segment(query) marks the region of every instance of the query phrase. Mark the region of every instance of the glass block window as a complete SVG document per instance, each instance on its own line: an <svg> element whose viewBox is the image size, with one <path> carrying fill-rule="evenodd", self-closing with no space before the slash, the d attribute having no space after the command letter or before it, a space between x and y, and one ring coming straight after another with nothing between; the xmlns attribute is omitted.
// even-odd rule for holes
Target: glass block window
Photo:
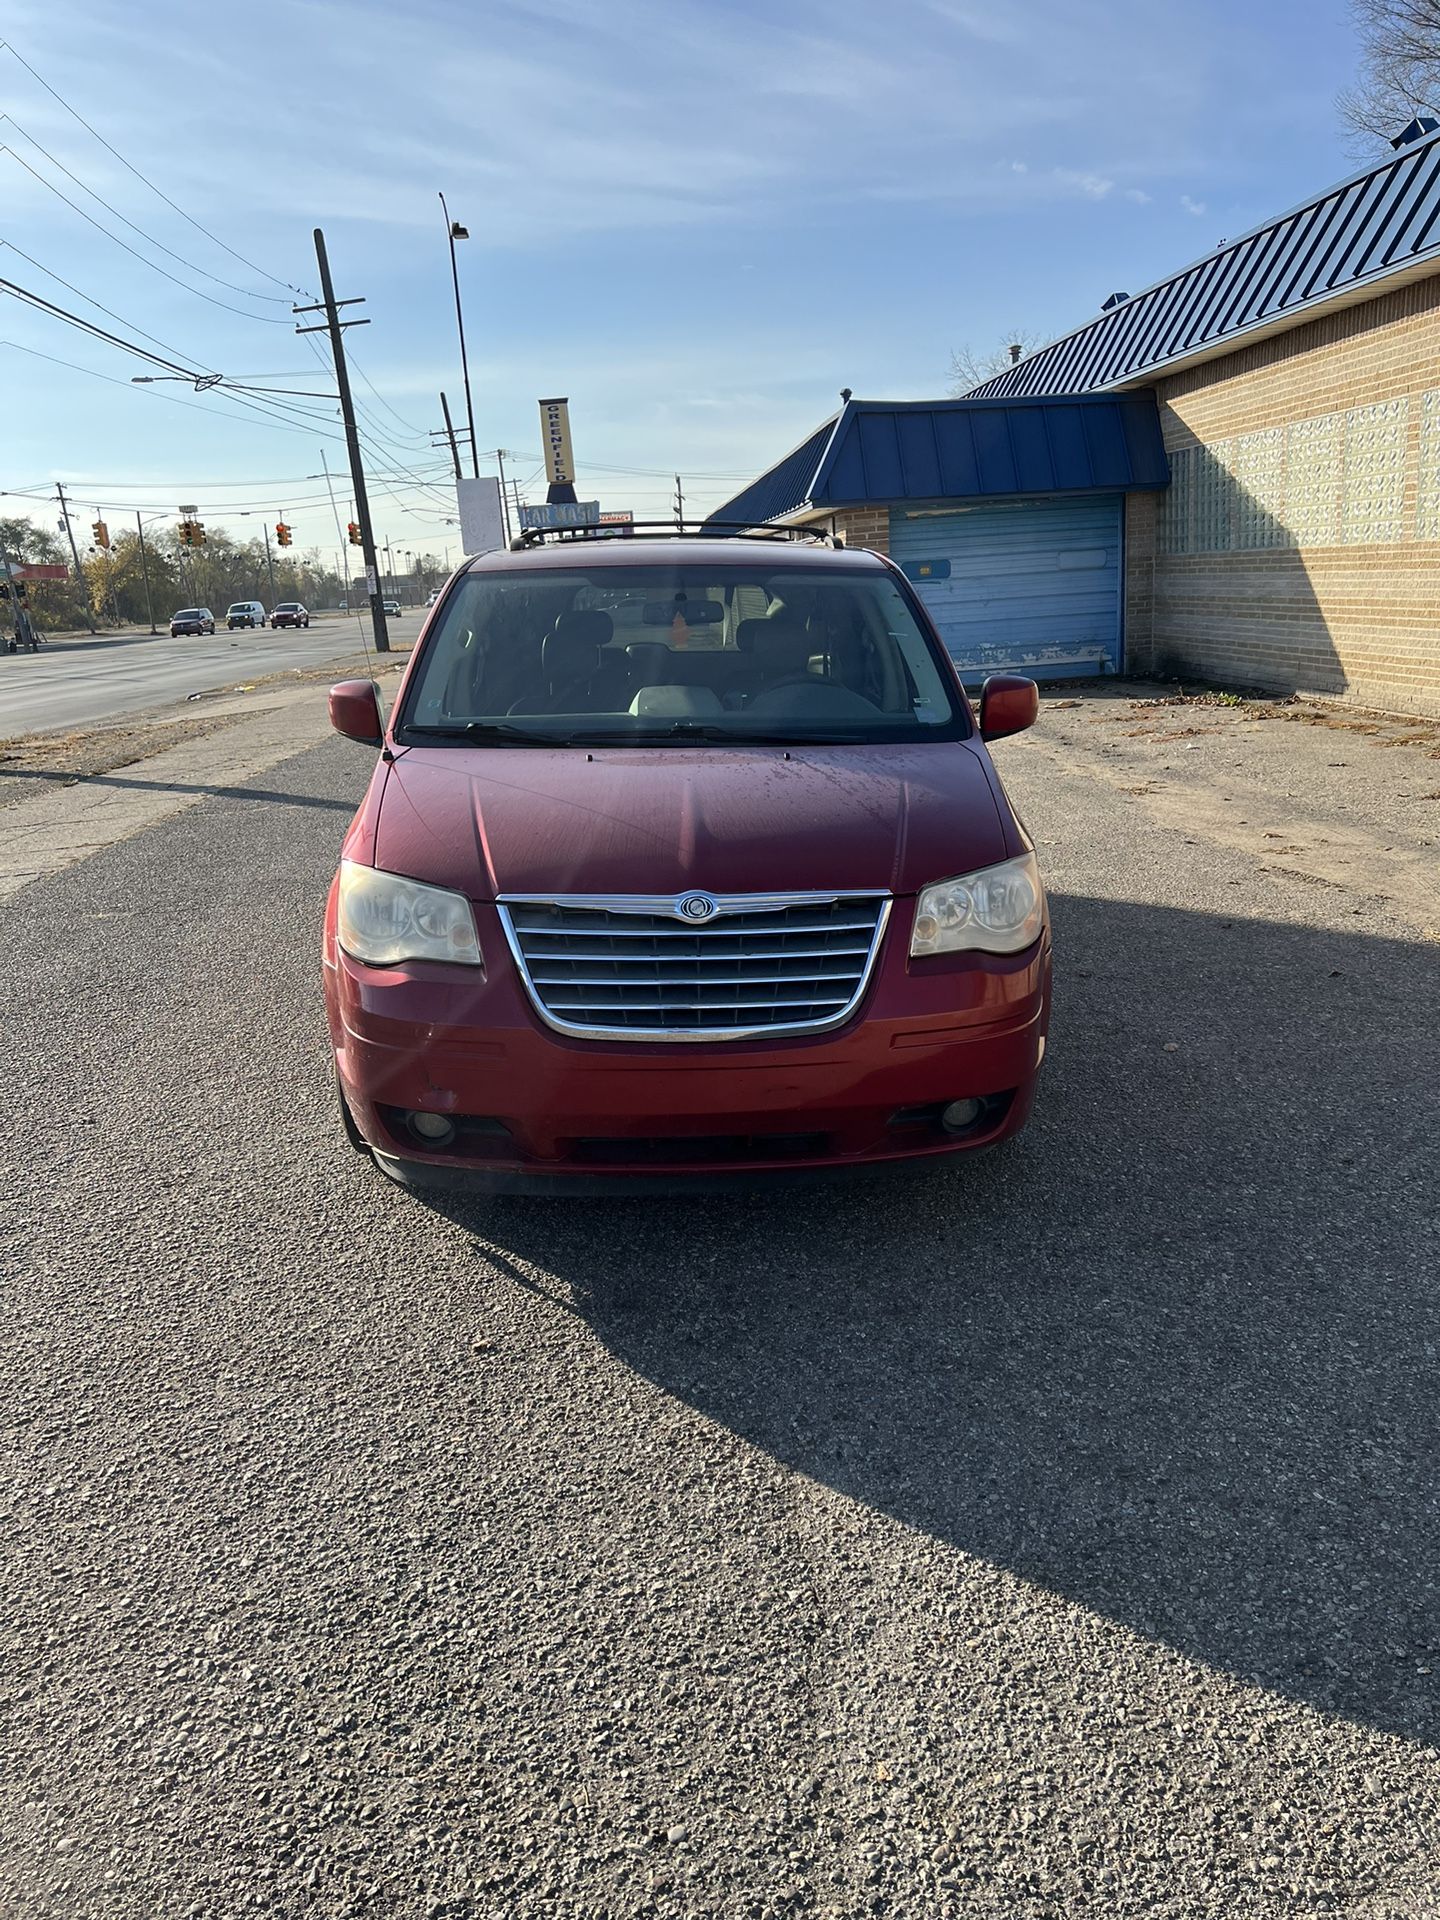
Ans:
<svg viewBox="0 0 1440 1920"><path fill-rule="evenodd" d="M1342 536L1345 543L1369 544L1400 541L1404 536L1404 495L1408 432L1409 401L1402 398L1350 410L1345 417L1345 443Z"/></svg>
<svg viewBox="0 0 1440 1920"><path fill-rule="evenodd" d="M1344 423L1340 415L1333 413L1291 424L1286 435L1286 519L1293 541L1301 547L1335 544L1339 541Z"/></svg>
<svg viewBox="0 0 1440 1920"><path fill-rule="evenodd" d="M1285 519L1287 482L1286 428L1276 427L1238 437L1234 443L1235 545L1242 549L1262 549L1292 546L1295 540Z"/></svg>
<svg viewBox="0 0 1440 1920"><path fill-rule="evenodd" d="M1417 485L1416 537L1423 540L1440 540L1440 390L1432 390L1423 395L1420 430Z"/></svg>
<svg viewBox="0 0 1440 1920"><path fill-rule="evenodd" d="M1230 551L1234 483L1232 473L1233 441L1226 439L1195 449L1192 526L1193 551Z"/></svg>

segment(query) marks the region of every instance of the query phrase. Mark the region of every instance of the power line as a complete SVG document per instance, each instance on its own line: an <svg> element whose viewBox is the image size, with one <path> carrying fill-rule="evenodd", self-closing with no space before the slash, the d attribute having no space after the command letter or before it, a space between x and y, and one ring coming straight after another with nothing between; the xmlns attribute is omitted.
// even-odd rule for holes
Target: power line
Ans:
<svg viewBox="0 0 1440 1920"><path fill-rule="evenodd" d="M205 377L193 369L160 357L105 330L7 279L0 277L0 289L29 304L65 322L169 371L195 380Z"/></svg>
<svg viewBox="0 0 1440 1920"><path fill-rule="evenodd" d="M122 154L60 94L55 90L9 41L0 40L0 50L8 51L55 100L129 171L184 220L225 252L255 273L292 293L306 291L280 279L239 253L190 215Z"/></svg>
<svg viewBox="0 0 1440 1920"><path fill-rule="evenodd" d="M105 227L34 168L13 147L3 146L0 150L16 160L34 179L75 211L92 226L133 257L172 283L217 307L243 318L265 324L285 326L286 322L280 318L245 312L217 299L158 265Z"/></svg>
<svg viewBox="0 0 1440 1920"><path fill-rule="evenodd" d="M8 240L0 236L0 247L8 248L31 265L93 307L131 329L153 345L163 348L168 352L183 353L172 344L152 335L132 321L109 308Z"/></svg>
<svg viewBox="0 0 1440 1920"><path fill-rule="evenodd" d="M284 305L288 304L284 295L264 295L239 286L211 273L169 247L130 219L55 156L9 113L0 114L0 122L6 122L57 169L123 224L150 244L194 273L244 297L263 302Z"/></svg>

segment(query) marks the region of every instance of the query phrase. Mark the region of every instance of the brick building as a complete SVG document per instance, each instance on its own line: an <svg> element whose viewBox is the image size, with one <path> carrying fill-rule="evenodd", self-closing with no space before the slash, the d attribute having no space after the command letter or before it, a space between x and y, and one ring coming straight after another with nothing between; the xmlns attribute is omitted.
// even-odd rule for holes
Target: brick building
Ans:
<svg viewBox="0 0 1440 1920"><path fill-rule="evenodd" d="M1108 510L1118 515L1118 661L1130 672L1162 671L1282 690L1324 694L1400 711L1440 714L1440 129L1418 121L1397 139L1394 155L1134 296L1113 295L1096 319L1013 366L957 404L969 410L1122 396L1154 405L1170 483L1127 485L1111 510L1092 497L1088 520L1098 550ZM939 524L957 501L943 490L930 502L882 500L873 489L854 499L800 497L764 517L811 519L821 504L865 543L912 553L922 515L951 543L950 577L973 535L958 514L948 530ZM1056 591L1079 584L1073 549L1051 537L1081 520L1074 500L1064 522L1045 510L1063 503L1039 494L1024 502L1038 539L1010 541L1011 559L1031 577L1049 573ZM1027 665L1024 626L1003 629L1000 647L1012 665ZM992 539L972 494L966 517L982 542ZM844 411L820 433L839 431Z"/></svg>

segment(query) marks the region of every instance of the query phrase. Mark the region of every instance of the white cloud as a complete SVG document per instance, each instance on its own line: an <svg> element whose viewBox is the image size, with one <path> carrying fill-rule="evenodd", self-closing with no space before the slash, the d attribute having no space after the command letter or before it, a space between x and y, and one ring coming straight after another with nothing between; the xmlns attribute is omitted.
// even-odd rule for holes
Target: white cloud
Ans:
<svg viewBox="0 0 1440 1920"><path fill-rule="evenodd" d="M1092 171L1057 167L1051 170L1051 178L1063 189L1096 200L1105 198L1113 191L1114 180Z"/></svg>
<svg viewBox="0 0 1440 1920"><path fill-rule="evenodd" d="M1153 196L1144 190L1132 187L1124 190L1124 198L1136 204L1143 205L1152 203Z"/></svg>
<svg viewBox="0 0 1440 1920"><path fill-rule="evenodd" d="M1193 199L1189 194L1181 194L1180 199L1180 204L1187 213L1197 217L1205 215L1208 209L1206 203Z"/></svg>

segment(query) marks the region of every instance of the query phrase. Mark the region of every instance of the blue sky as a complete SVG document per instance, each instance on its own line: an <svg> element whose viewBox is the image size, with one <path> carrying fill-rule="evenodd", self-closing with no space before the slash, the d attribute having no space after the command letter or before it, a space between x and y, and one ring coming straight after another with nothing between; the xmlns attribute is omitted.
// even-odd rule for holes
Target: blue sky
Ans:
<svg viewBox="0 0 1440 1920"><path fill-rule="evenodd" d="M0 274L134 341L142 330L186 364L294 388L325 386L310 349L293 335L288 288L316 286L311 228L323 225L339 294L365 294L370 324L348 336L364 375L379 530L401 551L455 546L428 430L440 426L439 388L462 408L440 190L472 236L459 249L479 441L517 451L522 481L539 467L538 396L569 394L582 494L647 515L663 510L677 469L696 508L713 506L820 422L844 385L866 398L942 394L955 347L989 350L1021 329L1048 338L1086 319L1113 289L1134 290L1354 169L1332 103L1355 61L1345 0L830 0L824 7L748 0L282 0L239 0L222 14L177 1L68 0L62 15L39 0L0 0L0 36L216 241L160 200L4 50L0 53ZM257 413L175 385L130 389L136 359L0 295L0 488L13 495L62 478L86 511L197 505L241 536L284 509L302 546L336 544L320 463L346 471L338 421L319 403L313 420ZM143 258L128 253L23 169L17 155ZM7 497L0 512L44 508Z"/></svg>

